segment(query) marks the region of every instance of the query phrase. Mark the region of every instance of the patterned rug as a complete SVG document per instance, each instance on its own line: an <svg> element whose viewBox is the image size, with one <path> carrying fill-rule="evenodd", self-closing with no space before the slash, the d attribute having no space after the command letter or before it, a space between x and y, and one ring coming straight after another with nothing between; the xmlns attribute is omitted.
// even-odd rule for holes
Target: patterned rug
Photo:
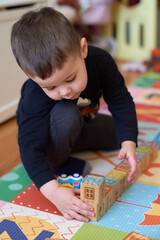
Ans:
<svg viewBox="0 0 160 240"><path fill-rule="evenodd" d="M96 222L83 223L78 221L68 221L64 219L58 209L47 200L42 195L36 188L29 178L25 170L21 164L0 179L0 240L6 240L10 239L17 240L43 240L46 238L55 238L79 240L122 240L132 231L145 235L153 239L160 239L160 154L159 156L137 180L137 181L128 188L115 202L100 220ZM160 74L152 72L147 72L132 85L128 88L135 101L138 120L139 134L138 140L140 145L145 141L151 141L156 142L160 145ZM73 155L89 161L92 167L91 173L103 176L121 162L116 157L118 152L93 151L89 151ZM100 112L108 113L107 105L101 105Z"/></svg>

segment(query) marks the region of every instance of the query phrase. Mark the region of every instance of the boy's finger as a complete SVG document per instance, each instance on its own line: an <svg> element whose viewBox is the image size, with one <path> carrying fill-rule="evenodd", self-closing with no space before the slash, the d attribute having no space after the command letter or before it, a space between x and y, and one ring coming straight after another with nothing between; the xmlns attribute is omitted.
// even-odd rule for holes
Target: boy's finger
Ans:
<svg viewBox="0 0 160 240"><path fill-rule="evenodd" d="M134 182L136 179L138 175L137 169L133 170L132 169L128 176L127 180L131 182Z"/></svg>
<svg viewBox="0 0 160 240"><path fill-rule="evenodd" d="M130 177L133 177L136 173L136 168L133 169L132 167L129 174Z"/></svg>
<svg viewBox="0 0 160 240"><path fill-rule="evenodd" d="M89 211L93 212L94 208L93 210L93 207L85 203L76 197L74 197L73 200L73 204L78 207L82 209L86 209L84 210Z"/></svg>
<svg viewBox="0 0 160 240"><path fill-rule="evenodd" d="M76 211L72 210L70 210L69 213L74 219L84 222L88 222L89 220L90 219L86 217L77 213Z"/></svg>
<svg viewBox="0 0 160 240"><path fill-rule="evenodd" d="M118 155L117 157L118 159L122 159L126 157L126 153L125 152L121 150Z"/></svg>
<svg viewBox="0 0 160 240"><path fill-rule="evenodd" d="M63 215L65 219L69 220L73 220L73 216L72 218L68 213L64 213Z"/></svg>
<svg viewBox="0 0 160 240"><path fill-rule="evenodd" d="M94 217L95 215L95 213L90 211L88 211L75 205L74 205L73 209L78 213L86 216L90 216Z"/></svg>

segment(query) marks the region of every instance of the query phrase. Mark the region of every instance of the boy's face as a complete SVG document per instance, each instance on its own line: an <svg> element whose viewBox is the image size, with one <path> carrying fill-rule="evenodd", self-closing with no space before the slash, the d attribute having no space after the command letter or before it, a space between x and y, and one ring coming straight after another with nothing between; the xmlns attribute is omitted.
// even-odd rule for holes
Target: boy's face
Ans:
<svg viewBox="0 0 160 240"><path fill-rule="evenodd" d="M36 82L42 89L45 92L48 97L54 100L70 99L74 99L78 98L82 91L86 88L87 82L87 75L85 63L84 58L86 58L87 54L87 43L85 39L86 38L82 38L80 43L81 49L81 56L77 57L70 56L66 62L61 70L56 69L56 71L52 73L52 75L44 80L39 78L40 77L33 77L32 80Z"/></svg>

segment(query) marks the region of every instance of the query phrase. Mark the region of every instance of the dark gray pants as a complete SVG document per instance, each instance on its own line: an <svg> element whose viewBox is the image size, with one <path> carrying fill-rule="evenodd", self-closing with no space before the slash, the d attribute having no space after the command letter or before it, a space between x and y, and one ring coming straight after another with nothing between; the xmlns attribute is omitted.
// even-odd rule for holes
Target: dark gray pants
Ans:
<svg viewBox="0 0 160 240"><path fill-rule="evenodd" d="M49 161L53 161L51 165L56 168L62 165L62 164L69 156L72 152L86 150L104 150L108 151L115 150L119 148L113 120L111 116L101 114L97 114L95 118L87 120L83 118L77 106L70 100L62 100L56 104L53 108L50 113L50 131L51 141L49 145L48 152L48 157Z"/></svg>

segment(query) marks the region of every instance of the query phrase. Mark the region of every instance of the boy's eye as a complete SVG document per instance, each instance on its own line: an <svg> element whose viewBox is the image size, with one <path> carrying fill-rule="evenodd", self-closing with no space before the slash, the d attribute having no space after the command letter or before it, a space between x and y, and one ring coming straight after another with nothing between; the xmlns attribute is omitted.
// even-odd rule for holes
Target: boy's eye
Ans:
<svg viewBox="0 0 160 240"><path fill-rule="evenodd" d="M51 91L55 89L55 87L51 87L53 88L49 88L48 91Z"/></svg>
<svg viewBox="0 0 160 240"><path fill-rule="evenodd" d="M75 75L72 79L65 81L68 82L73 82L76 78L76 77Z"/></svg>

